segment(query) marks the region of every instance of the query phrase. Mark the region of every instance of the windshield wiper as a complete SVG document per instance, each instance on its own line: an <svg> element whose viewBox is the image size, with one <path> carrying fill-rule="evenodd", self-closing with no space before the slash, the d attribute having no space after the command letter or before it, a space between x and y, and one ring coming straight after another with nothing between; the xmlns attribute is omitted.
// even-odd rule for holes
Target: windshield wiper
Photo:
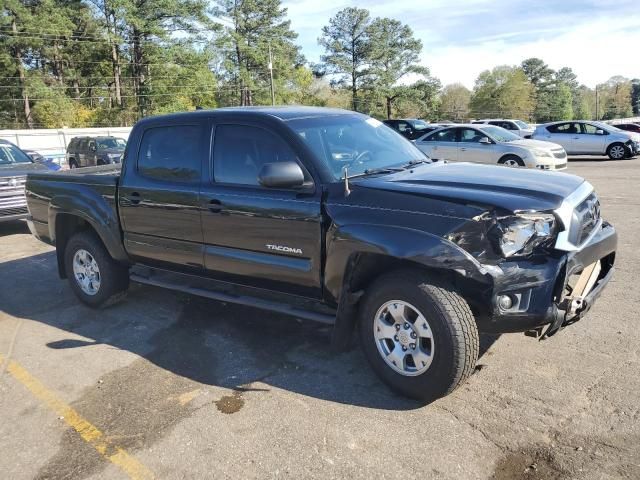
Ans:
<svg viewBox="0 0 640 480"><path fill-rule="evenodd" d="M402 166L402 169L410 168L411 167L419 164L426 163L431 163L429 160L425 159L415 159L411 160Z"/></svg>
<svg viewBox="0 0 640 480"><path fill-rule="evenodd" d="M360 173L348 176L348 178L352 178L370 175L386 173L391 173L398 172L403 170L403 168L393 167L383 167L377 168L367 169Z"/></svg>

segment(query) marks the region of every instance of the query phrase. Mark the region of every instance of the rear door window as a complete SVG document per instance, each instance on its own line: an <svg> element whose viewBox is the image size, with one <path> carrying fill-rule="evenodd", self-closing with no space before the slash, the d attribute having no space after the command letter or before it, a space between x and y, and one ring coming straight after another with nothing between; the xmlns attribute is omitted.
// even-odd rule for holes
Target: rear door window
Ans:
<svg viewBox="0 0 640 480"><path fill-rule="evenodd" d="M445 129L437 131L425 138L424 141L448 142L456 142L456 128L451 128L449 129Z"/></svg>
<svg viewBox="0 0 640 480"><path fill-rule="evenodd" d="M143 135L138 153L137 166L139 174L152 179L184 183L199 183L201 176L202 161L205 143L203 138L204 126L200 125L173 125L153 127L146 130Z"/></svg>

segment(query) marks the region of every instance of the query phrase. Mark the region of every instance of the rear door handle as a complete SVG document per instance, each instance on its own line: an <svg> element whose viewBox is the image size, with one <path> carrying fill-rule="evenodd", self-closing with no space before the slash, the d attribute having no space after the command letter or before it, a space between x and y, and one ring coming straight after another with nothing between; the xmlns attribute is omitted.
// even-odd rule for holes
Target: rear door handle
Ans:
<svg viewBox="0 0 640 480"><path fill-rule="evenodd" d="M128 197L125 197L131 204L136 205L140 203L141 201L141 195L137 192L133 192L129 194Z"/></svg>
<svg viewBox="0 0 640 480"><path fill-rule="evenodd" d="M222 211L222 204L219 200L215 199L211 199L208 205L209 212L210 211L213 213L218 213Z"/></svg>

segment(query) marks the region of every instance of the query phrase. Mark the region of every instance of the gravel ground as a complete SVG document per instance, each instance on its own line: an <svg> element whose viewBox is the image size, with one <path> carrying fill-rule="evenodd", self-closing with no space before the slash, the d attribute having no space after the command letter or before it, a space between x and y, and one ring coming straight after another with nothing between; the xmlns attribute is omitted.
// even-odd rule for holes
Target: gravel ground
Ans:
<svg viewBox="0 0 640 480"><path fill-rule="evenodd" d="M218 303L145 286L133 286L126 301L98 312L79 305L66 282L57 279L54 249L33 239L22 223L0 225L0 355L13 360L0 365L0 479L127 478L126 469L116 466L118 446L158 478L430 478L561 479L640 478L640 372L638 313L640 297L640 159L617 162L586 159L571 162L568 171L585 177L599 190L604 216L616 225L620 236L616 276L587 318L543 343L520 334L482 338L482 354L475 375L453 394L425 407L397 396L385 388L372 373L358 349L337 355L329 349L329 328L249 308ZM84 426L81 435L70 426L78 414L101 432L100 445ZM72 408L66 416L51 406L50 395ZM45 389L37 387L16 373L17 364Z"/></svg>

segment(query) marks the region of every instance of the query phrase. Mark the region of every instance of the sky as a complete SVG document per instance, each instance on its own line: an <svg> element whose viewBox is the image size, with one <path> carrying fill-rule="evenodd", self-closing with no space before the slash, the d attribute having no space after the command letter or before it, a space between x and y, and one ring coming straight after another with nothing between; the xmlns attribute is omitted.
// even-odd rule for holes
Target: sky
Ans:
<svg viewBox="0 0 640 480"><path fill-rule="evenodd" d="M458 81L471 89L480 72L498 65L516 65L526 58L539 57L555 70L567 66L572 68L581 83L593 87L614 75L636 78L640 78L640 0L378 0L362 0L358 2L339 0L284 0L283 5L287 7L293 30L299 34L298 41L308 61L318 62L323 51L316 43L322 28L335 13L349 5L368 9L373 17L391 17L408 24L423 44L422 62L444 85Z"/></svg>

